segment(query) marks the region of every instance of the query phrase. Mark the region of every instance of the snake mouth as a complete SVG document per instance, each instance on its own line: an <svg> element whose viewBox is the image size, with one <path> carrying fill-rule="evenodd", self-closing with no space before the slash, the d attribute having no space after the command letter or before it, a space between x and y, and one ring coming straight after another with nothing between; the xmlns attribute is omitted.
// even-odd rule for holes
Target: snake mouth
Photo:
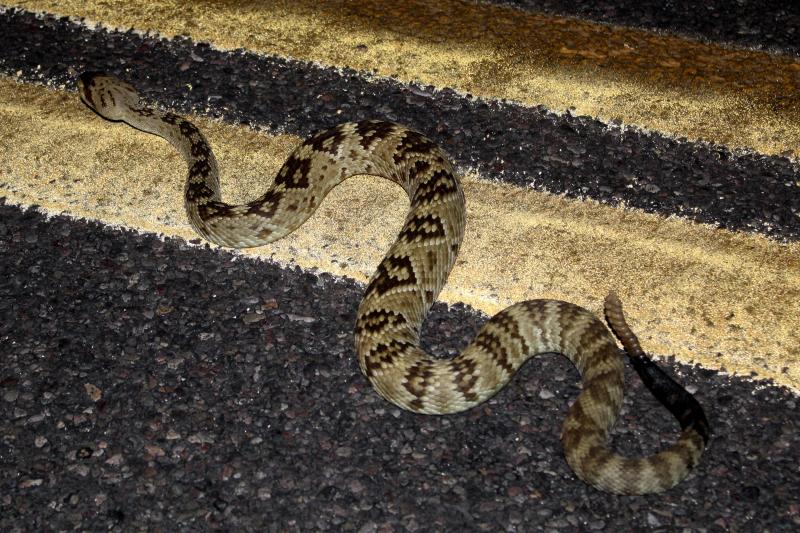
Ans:
<svg viewBox="0 0 800 533"><path fill-rule="evenodd" d="M87 71L79 75L78 80L78 88L81 99L92 109L97 109L91 95L91 89L94 85L96 76L101 73L91 71Z"/></svg>

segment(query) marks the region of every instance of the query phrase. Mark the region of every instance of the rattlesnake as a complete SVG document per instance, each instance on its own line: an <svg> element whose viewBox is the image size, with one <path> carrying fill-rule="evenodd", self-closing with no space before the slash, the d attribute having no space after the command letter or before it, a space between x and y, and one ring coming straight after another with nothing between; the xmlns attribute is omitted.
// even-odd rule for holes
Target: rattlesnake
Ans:
<svg viewBox="0 0 800 533"><path fill-rule="evenodd" d="M607 327L589 311L564 301L534 300L515 304L491 318L467 348L451 360L433 358L420 348L420 326L444 284L453 265L464 234L466 200L450 162L437 145L419 133L394 123L375 121L345 123L311 136L290 155L269 189L258 199L243 205L230 205L220 201L218 166L209 144L195 125L174 113L158 111L142 103L134 87L107 74L86 72L78 80L80 99L104 118L124 121L133 127L165 138L184 156L190 169L185 186L185 206L191 226L204 238L219 245L240 248L268 244L294 231L309 218L332 188L351 175L368 174L384 177L402 186L412 203L399 235L372 276L358 310L355 331L356 352L361 370L382 397L405 409L426 414L454 413L476 406L502 389L526 359L543 352L561 352L575 364L582 377L582 391L572 406L563 425L562 438L567 462L578 476L595 487L610 492L633 494L663 491L679 482L698 461L709 438L709 426L697 401L645 356L624 320L620 302L613 294L606 300L606 315L649 389L678 419L683 430L679 440L665 451L640 459L620 457L608 448L608 434L618 416L623 396L623 366L617 345Z"/></svg>

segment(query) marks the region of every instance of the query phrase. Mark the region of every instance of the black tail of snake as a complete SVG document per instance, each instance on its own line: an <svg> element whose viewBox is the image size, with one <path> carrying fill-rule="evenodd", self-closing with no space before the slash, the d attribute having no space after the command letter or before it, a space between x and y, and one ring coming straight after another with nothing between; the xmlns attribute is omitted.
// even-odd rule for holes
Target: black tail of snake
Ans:
<svg viewBox="0 0 800 533"><path fill-rule="evenodd" d="M491 318L461 354L450 360L436 359L420 349L420 326L444 284L454 262L464 234L465 198L451 164L439 147L424 136L400 125L381 121L346 123L312 135L290 155L268 190L258 199L239 206L221 202L217 162L208 143L196 126L176 114L158 111L144 104L133 87L109 75L88 72L79 76L80 99L103 117L165 138L184 156L190 169L185 186L185 206L191 226L203 237L217 245L240 248L264 245L290 234L310 217L331 189L351 175L366 174L381 176L400 185L409 196L411 206L399 235L372 276L356 316L355 341L359 367L377 391L388 401L416 413L438 414L453 413L474 407L501 390L526 360L543 352L561 352L573 362L582 376L582 391L572 406L563 425L562 438L567 462L579 477L599 489L615 493L636 494L664 491L683 479L700 458L709 437L708 423L698 402L645 356L623 317L620 301L612 294L606 301L607 319L625 347L644 383L678 420L683 430L678 440L666 450L645 458L625 458L609 449L607 440L621 407L623 392L623 365L616 342L606 326L591 312L565 301L535 300L515 304Z"/></svg>

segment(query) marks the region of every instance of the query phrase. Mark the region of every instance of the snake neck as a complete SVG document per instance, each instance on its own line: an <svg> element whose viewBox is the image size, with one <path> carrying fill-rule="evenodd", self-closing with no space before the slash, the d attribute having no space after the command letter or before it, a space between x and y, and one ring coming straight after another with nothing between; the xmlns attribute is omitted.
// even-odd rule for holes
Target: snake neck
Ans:
<svg viewBox="0 0 800 533"><path fill-rule="evenodd" d="M191 226L204 237L220 245L226 245L209 232L201 214L202 206L209 206L220 202L219 168L211 147L205 137L192 122L171 112L164 112L144 106L131 108L125 120L128 124L138 129L164 138L179 152L186 162L189 170L184 189L185 207Z"/></svg>

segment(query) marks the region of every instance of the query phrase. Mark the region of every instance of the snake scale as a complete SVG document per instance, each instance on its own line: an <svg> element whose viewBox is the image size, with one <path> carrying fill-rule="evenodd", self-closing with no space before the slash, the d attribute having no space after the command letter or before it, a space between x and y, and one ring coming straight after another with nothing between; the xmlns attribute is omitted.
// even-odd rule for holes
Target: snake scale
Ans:
<svg viewBox="0 0 800 533"><path fill-rule="evenodd" d="M439 414L459 412L480 404L503 388L526 359L543 352L560 352L572 361L582 376L582 391L570 409L561 430L566 459L575 473L592 486L613 493L636 494L664 491L679 482L699 460L709 437L709 426L698 401L645 356L625 321L619 300L612 294L606 301L606 316L648 389L674 414L683 429L679 439L664 451L644 458L627 458L614 453L608 446L609 433L619 414L623 396L623 362L611 331L594 314L568 302L536 299L513 305L491 318L467 347L453 359L436 359L420 348L420 327L451 271L465 232L465 197L452 165L438 146L421 134L397 124L377 120L346 123L313 135L294 150L278 173L272 186L259 198L241 206L221 202L218 166L209 144L195 125L174 113L156 110L142 102L134 87L106 73L85 72L78 80L80 99L101 116L165 138L184 156L190 168L185 186L185 206L191 226L206 239L221 246L240 248L264 245L288 235L309 218L332 188L353 174L369 174L386 178L400 185L410 197L410 209L399 234L371 278L357 312L354 341L361 370L381 396L404 409L418 413Z"/></svg>

